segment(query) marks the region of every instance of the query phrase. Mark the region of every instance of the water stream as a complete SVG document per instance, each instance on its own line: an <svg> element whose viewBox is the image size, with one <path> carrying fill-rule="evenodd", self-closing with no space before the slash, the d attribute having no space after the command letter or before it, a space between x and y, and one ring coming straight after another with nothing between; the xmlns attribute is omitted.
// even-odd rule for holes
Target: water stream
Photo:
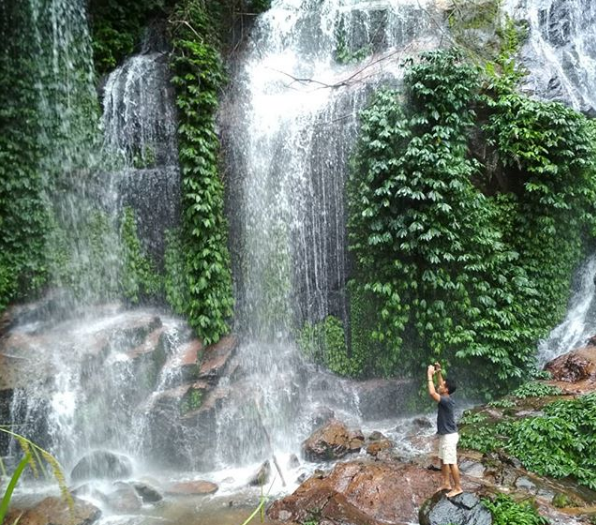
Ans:
<svg viewBox="0 0 596 525"><path fill-rule="evenodd" d="M529 26L529 36L523 48L523 61L530 73L526 78L526 89L542 97L563 101L578 109L594 113L596 106L596 4L590 0L505 0L504 6L515 20L525 20Z"/></svg>

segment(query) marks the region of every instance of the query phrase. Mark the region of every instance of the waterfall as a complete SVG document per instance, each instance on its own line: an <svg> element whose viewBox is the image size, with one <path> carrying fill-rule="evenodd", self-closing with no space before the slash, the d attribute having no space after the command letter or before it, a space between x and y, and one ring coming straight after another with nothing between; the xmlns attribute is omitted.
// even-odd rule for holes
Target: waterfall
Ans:
<svg viewBox="0 0 596 525"><path fill-rule="evenodd" d="M170 71L168 63L168 50L161 35L164 29L159 27L151 27L146 33L140 53L131 57L110 74L103 89L103 113L101 124L104 133L103 152L112 161L117 208L129 206L134 209L138 232L144 247L158 266L162 268L165 249L165 234L168 229L179 227L180 177L178 162L176 135L177 125L173 90L170 84Z"/></svg>
<svg viewBox="0 0 596 525"><path fill-rule="evenodd" d="M596 255L591 255L578 271L575 281L574 290L570 301L566 318L556 327L552 330L547 339L539 343L538 352L538 359L539 365L543 365L553 359L586 343L589 338L596 334L596 304L594 300L596 292Z"/></svg>
<svg viewBox="0 0 596 525"><path fill-rule="evenodd" d="M238 352L238 400L225 406L218 415L218 460L224 464L241 464L269 457L272 452L287 453L297 451L309 428L308 419L318 409L309 392L313 392L348 419L359 416L357 396L335 378L316 371L304 361L294 341L304 323L318 323L331 314L346 323L348 318L345 290L348 268L344 190L350 156L357 135L358 113L379 85L395 86L401 75L400 61L411 52L437 44L432 35L434 3L408 0L366 2L350 0L278 0L258 19L250 43L237 68L222 111L222 124L231 180L231 220L238 307L238 328L244 335L244 344Z"/></svg>
<svg viewBox="0 0 596 525"><path fill-rule="evenodd" d="M546 98L560 100L567 103L580 110L593 112L596 106L596 4L590 0L506 0L504 6L514 19L527 21L529 25L529 37L522 50L522 59L530 74L526 78L526 89Z"/></svg>
<svg viewBox="0 0 596 525"><path fill-rule="evenodd" d="M165 389L180 386L184 380L179 358L192 334L184 321L145 310L130 310L114 302L118 296L121 253L118 229L123 206L135 208L139 237L158 265L163 260L165 229L178 226L179 204L179 172L177 164L176 121L166 50L152 31L148 34L139 55L130 58L110 75L103 89L104 113L100 119L85 0L25 0L7 10L18 20L19 48L31 62L33 100L39 120L39 136L33 137L43 152L38 168L44 177L43 198L50 219L48 245L55 289L35 303L13 307L10 328L2 336L0 359L2 369L0 418L11 421L13 429L34 440L57 457L67 473L82 456L98 447L130 456L140 463L149 456L153 463L168 458L150 456L151 438L147 425L152 399Z"/></svg>

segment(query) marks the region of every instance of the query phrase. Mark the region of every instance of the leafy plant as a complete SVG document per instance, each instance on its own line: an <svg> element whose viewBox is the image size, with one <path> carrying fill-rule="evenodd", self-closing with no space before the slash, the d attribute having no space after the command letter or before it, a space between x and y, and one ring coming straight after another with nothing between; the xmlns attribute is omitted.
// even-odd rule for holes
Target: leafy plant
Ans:
<svg viewBox="0 0 596 525"><path fill-rule="evenodd" d="M120 233L122 248L122 263L123 267L120 279L121 288L124 295L132 304L137 304L141 301L145 301L160 294L162 289L162 280L154 268L149 258L144 252L137 234L137 227L133 208L124 207Z"/></svg>
<svg viewBox="0 0 596 525"><path fill-rule="evenodd" d="M361 133L348 186L350 248L357 262L350 291L363 302L358 309L368 314L366 323L351 323L351 339L357 353L364 352L362 369L374 374L404 374L415 371L419 362L440 357L457 369L475 369L464 379L467 387L489 397L503 393L534 368L535 341L546 334L564 312L573 270L584 253L585 233L593 231L595 191L593 126L581 115L556 103L537 102L513 92L518 70L505 64L507 53L503 55L501 67L485 78L455 50L424 53L418 62L406 61L403 92L381 91L361 116ZM497 380L497 389L485 390Z"/></svg>
<svg viewBox="0 0 596 525"><path fill-rule="evenodd" d="M185 256L185 291L174 292L172 280L167 297L175 299L174 309L185 311L191 325L207 345L217 341L229 330L227 322L232 313L233 304L230 259L227 244L227 224L224 214L223 184L218 171L218 138L214 129L218 90L224 82L222 62L216 47L217 36L202 1L187 0L177 6L170 20L173 49L171 65L174 75L172 81L176 89L180 125L178 129L179 155L182 172L182 190L183 224L181 239Z"/></svg>
<svg viewBox="0 0 596 525"><path fill-rule="evenodd" d="M538 382L528 382L517 388L511 395L518 398L524 399L528 397L541 397L561 395L562 391L559 387Z"/></svg>
<svg viewBox="0 0 596 525"><path fill-rule="evenodd" d="M332 371L340 375L351 376L357 375L362 365L356 356L348 356L345 338L345 334L342 321L333 316L328 316L325 320L314 325L307 323L301 331L298 339L298 343L302 351L310 358L315 361L323 364Z"/></svg>
<svg viewBox="0 0 596 525"><path fill-rule="evenodd" d="M62 496L67 503L73 516L74 516L74 501L67 487L62 467L54 456L23 436L13 432L6 428L0 426L0 432L7 434L16 440L20 447L23 453L23 457L16 467L6 488L2 499L0 503L0 523L4 523L4 519L9 507L13 492L24 470L29 466L36 477L41 473L48 478L46 467L50 468L53 476L58 483ZM7 474L3 463L0 457L0 470L5 477Z"/></svg>
<svg viewBox="0 0 596 525"><path fill-rule="evenodd" d="M514 402L507 398L501 398L501 399L493 401L492 401L487 405L490 407L505 409L507 409L512 408L516 406L515 402Z"/></svg>
<svg viewBox="0 0 596 525"><path fill-rule="evenodd" d="M487 509L491 512L494 520L494 525L547 525L550 523L546 518L541 516L530 501L515 502L511 497L503 494L499 494L493 499L483 498L482 502Z"/></svg>
<svg viewBox="0 0 596 525"><path fill-rule="evenodd" d="M89 12L94 60L98 74L104 74L115 68L125 57L130 56L139 44L144 27L152 18L165 15L172 2L168 0L152 0L121 2L114 0L89 0Z"/></svg>

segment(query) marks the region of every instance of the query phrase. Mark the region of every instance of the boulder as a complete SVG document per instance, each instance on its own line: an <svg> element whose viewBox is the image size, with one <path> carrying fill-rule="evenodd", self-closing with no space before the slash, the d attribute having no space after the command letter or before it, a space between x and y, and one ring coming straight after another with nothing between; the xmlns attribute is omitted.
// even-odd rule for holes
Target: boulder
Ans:
<svg viewBox="0 0 596 525"><path fill-rule="evenodd" d="M339 524L364 525L391 524L398 525L416 522L419 508L425 500L439 488L441 481L440 473L428 470L411 463L385 462L363 459L339 464L328 474L320 474L307 480L292 494L273 503L267 513L271 519L283 522L305 522L315 520L320 523Z"/></svg>
<svg viewBox="0 0 596 525"><path fill-rule="evenodd" d="M197 376L204 379L208 378L213 379L219 378L222 374L227 364L237 347L238 343L236 336L226 336L217 343L204 349L203 359Z"/></svg>
<svg viewBox="0 0 596 525"><path fill-rule="evenodd" d="M364 436L360 430L355 431L351 431L340 421L333 419L309 437L302 445L302 449L304 456L307 460L315 462L322 461L329 461L341 458L350 453L359 451L364 443Z"/></svg>
<svg viewBox="0 0 596 525"><path fill-rule="evenodd" d="M484 507L479 498L474 494L465 492L452 498L447 498L443 492L438 492L431 498L425 502L420 509L419 514L419 521L420 525L442 525L446 524L455 525L492 525L493 521L490 511Z"/></svg>
<svg viewBox="0 0 596 525"><path fill-rule="evenodd" d="M577 349L556 358L548 363L545 368L552 376L553 380L574 383L585 381L596 383L596 346L588 346L588 347Z"/></svg>
<svg viewBox="0 0 596 525"><path fill-rule="evenodd" d="M378 456L379 453L385 450L389 450L389 449L393 448L393 444L391 440L386 438L380 440L369 443L366 448L366 452L372 456Z"/></svg>
<svg viewBox="0 0 596 525"><path fill-rule="evenodd" d="M133 487L144 503L154 503L162 500L163 498L162 494L158 490L146 483L142 482L134 482Z"/></svg>
<svg viewBox="0 0 596 525"><path fill-rule="evenodd" d="M251 479L249 482L249 485L254 486L264 486L269 481L271 473L271 465L269 460L266 460L261 466L258 471Z"/></svg>
<svg viewBox="0 0 596 525"><path fill-rule="evenodd" d="M68 503L64 498L54 497L47 497L31 509L25 510L14 509L9 512L5 518L4 523L14 523L18 520L19 525L91 525L97 521L101 515L101 511L96 507L88 502L73 498L74 504L72 511Z"/></svg>
<svg viewBox="0 0 596 525"><path fill-rule="evenodd" d="M202 480L198 480L194 481L178 482L172 484L167 488L166 493L172 495L205 495L214 493L218 490L218 486L214 483Z"/></svg>
<svg viewBox="0 0 596 525"><path fill-rule="evenodd" d="M80 459L71 472L71 480L76 481L98 478L105 479L124 479L129 477L132 473L132 466L130 460L125 456L104 450L97 450L92 452Z"/></svg>

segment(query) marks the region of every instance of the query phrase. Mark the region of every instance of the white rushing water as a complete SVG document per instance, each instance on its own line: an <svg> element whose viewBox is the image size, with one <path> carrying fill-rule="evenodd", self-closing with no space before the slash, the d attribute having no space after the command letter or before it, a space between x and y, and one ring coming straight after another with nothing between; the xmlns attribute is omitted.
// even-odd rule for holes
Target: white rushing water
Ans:
<svg viewBox="0 0 596 525"><path fill-rule="evenodd" d="M506 0L503 5L515 20L525 20L529 25L529 37L523 49L524 64L531 74L526 78L526 88L540 95L564 101L578 109L595 111L596 107L596 4L591 0Z"/></svg>
<svg viewBox="0 0 596 525"><path fill-rule="evenodd" d="M232 175L231 195L233 252L236 256L239 327L246 341L238 351L238 367L243 378L242 402L227 404L218 415L218 461L220 465L240 465L270 457L272 453L286 455L299 451L300 443L313 428L308 422L320 403L356 424L361 416L358 395L334 376L326 376L304 361L294 340L304 323L317 323L332 315L347 322L347 301L345 295L347 268L344 189L358 126L358 114L378 86L396 86L403 73L399 63L409 54L435 46L436 14L433 1L405 0L358 1L352 0L274 0L270 10L259 17L247 49L239 61L221 113L224 142L229 153L229 171Z"/></svg>
<svg viewBox="0 0 596 525"><path fill-rule="evenodd" d="M595 300L596 288L595 282L596 278L596 255L591 255L578 271L574 291L571 298L565 319L556 327L552 331L547 339L539 343L538 352L538 361L541 366L553 359L586 343L588 339L596 334L596 304Z"/></svg>

